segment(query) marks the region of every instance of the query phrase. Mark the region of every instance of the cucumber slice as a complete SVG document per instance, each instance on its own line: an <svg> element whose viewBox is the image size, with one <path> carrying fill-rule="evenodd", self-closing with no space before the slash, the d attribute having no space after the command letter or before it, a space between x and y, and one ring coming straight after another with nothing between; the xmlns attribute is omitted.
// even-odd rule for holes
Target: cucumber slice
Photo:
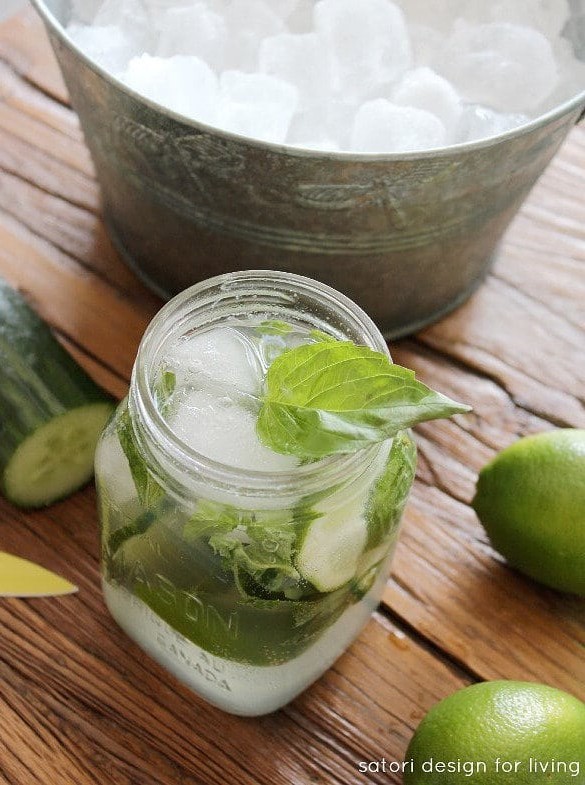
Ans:
<svg viewBox="0 0 585 785"><path fill-rule="evenodd" d="M0 279L0 430L0 489L8 499L19 506L36 507L47 505L69 494L87 482L93 474L93 459L98 438L114 407L112 399L99 388L57 341L46 324L32 311L20 294Z"/></svg>
<svg viewBox="0 0 585 785"><path fill-rule="evenodd" d="M408 432L401 432L389 442L383 457L385 463L373 486L368 498L359 497L353 503L328 512L325 499L314 509L319 515L303 529L298 546L296 565L301 576L322 592L332 591L355 577L361 579L385 558L397 534L401 515L414 477L416 461L416 449Z"/></svg>
<svg viewBox="0 0 585 785"><path fill-rule="evenodd" d="M95 447L100 434L112 411L111 404L103 403L79 407L56 417L38 428L20 443L5 468L3 481L5 496L20 506L33 507L45 505L65 496L89 481L93 474L93 463Z"/></svg>
<svg viewBox="0 0 585 785"><path fill-rule="evenodd" d="M362 496L348 504L333 510L315 508L320 515L306 526L300 538L296 560L296 567L303 578L311 583L318 591L329 592L341 587L355 576L360 558L368 538L368 529L364 514L364 501Z"/></svg>

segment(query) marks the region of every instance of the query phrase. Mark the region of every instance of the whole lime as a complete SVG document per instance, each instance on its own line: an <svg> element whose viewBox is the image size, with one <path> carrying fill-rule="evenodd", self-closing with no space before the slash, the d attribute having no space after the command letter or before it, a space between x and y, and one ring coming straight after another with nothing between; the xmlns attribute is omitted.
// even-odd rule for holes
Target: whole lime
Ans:
<svg viewBox="0 0 585 785"><path fill-rule="evenodd" d="M514 567L540 582L560 590L585 595L585 430L561 429L523 438L501 452L480 471L473 506L493 545Z"/></svg>
<svg viewBox="0 0 585 785"><path fill-rule="evenodd" d="M567 693L544 685L514 681L495 681L472 685L453 694L434 706L423 719L411 741L405 756L404 785L462 785L470 782L474 785L579 785L585 784L585 704Z"/></svg>

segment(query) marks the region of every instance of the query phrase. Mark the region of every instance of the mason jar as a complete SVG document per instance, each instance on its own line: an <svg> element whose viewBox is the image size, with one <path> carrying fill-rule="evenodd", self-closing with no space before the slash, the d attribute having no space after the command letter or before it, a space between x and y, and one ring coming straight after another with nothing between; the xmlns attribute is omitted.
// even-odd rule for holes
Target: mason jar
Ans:
<svg viewBox="0 0 585 785"><path fill-rule="evenodd" d="M169 358L202 340L211 345L224 328L249 334L263 358L277 356L291 336L327 335L389 353L384 339L369 317L349 299L327 286L297 275L268 271L248 271L223 275L193 286L167 303L153 320L142 339L133 371L129 392L103 434L96 453L96 476L101 524L103 591L107 605L116 622L140 647L210 703L235 714L253 716L271 712L284 705L320 676L358 635L381 599L405 501L414 476L415 450L408 432L356 452L285 466L277 453L261 468L233 464L205 444L197 450L167 415L168 400L160 393L171 373L175 385L180 369L169 366ZM286 325L286 331L259 329L258 325ZM231 426L227 422L221 438L229 443ZM211 387L208 397L222 391Z"/></svg>

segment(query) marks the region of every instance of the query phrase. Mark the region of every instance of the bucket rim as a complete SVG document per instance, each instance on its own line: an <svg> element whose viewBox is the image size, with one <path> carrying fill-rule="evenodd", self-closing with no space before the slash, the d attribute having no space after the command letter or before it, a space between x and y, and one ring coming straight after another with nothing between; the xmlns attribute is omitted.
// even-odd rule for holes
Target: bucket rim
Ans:
<svg viewBox="0 0 585 785"><path fill-rule="evenodd" d="M438 148L431 148L420 151L387 153L344 151L325 151L286 144L269 142L229 131L186 117L155 102L130 88L86 55L67 34L64 26L43 0L29 0L45 24L86 66L116 89L161 115L198 132L204 132L229 141L247 145L257 149L304 159L330 160L342 163L392 163L454 157L458 155L498 146L510 140L527 135L573 113L577 115L575 124L585 115L585 87L580 93L524 124L500 134L471 142L460 143Z"/></svg>

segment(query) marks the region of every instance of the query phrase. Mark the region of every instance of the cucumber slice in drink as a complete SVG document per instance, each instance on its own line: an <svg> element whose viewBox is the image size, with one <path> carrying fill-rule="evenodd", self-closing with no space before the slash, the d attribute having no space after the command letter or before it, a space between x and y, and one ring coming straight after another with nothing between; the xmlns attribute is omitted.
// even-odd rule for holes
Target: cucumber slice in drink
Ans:
<svg viewBox="0 0 585 785"><path fill-rule="evenodd" d="M92 478L95 448L100 434L114 407L112 399L99 388L57 341L46 324L33 312L19 293L0 279L0 442L0 490L14 504L25 507L38 507L47 505L73 492Z"/></svg>
<svg viewBox="0 0 585 785"><path fill-rule="evenodd" d="M296 566L301 576L321 592L330 592L342 586L355 576L359 560L367 540L368 530L363 508L363 497L332 510L327 510L325 500L321 509L315 506L315 512L320 513L319 517L307 524L300 538L296 560Z"/></svg>
<svg viewBox="0 0 585 785"><path fill-rule="evenodd" d="M353 578L362 576L375 565L380 563L388 552L397 533L401 515L414 477L416 458L416 448L408 432L399 432L392 441L384 468L376 480L365 504L362 497L349 504L328 512L326 499L314 507L319 516L306 525L300 538L296 563L299 573L320 591L326 592L334 590Z"/></svg>

